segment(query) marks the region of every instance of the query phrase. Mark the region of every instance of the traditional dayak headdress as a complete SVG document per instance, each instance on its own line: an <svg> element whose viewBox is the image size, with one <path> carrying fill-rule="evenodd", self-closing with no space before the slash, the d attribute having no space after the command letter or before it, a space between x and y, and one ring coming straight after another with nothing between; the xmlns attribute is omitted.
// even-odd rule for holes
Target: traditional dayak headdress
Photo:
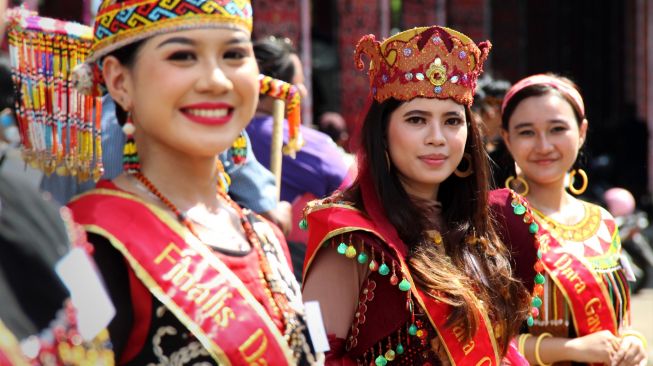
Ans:
<svg viewBox="0 0 653 366"><path fill-rule="evenodd" d="M204 28L238 28L252 32L252 9L250 0L103 0L99 8L93 29L74 23L39 17L35 13L16 12L11 20L9 30L11 58L18 103L18 121L27 161L49 174L75 175L82 181L92 177L96 180L103 176L100 126L102 85L101 62L103 57L122 47L153 36L173 31ZM301 144L299 133L299 94L289 85L266 90L273 96L288 100L289 121L291 125L287 152L294 152ZM262 91L264 86L261 78Z"/></svg>
<svg viewBox="0 0 653 366"><path fill-rule="evenodd" d="M364 67L361 57L363 53L371 58L369 72L371 96L378 102L382 102L391 97L403 101L419 97L446 99L450 98L461 104L471 106L477 79L488 56L491 45L488 41L476 44L465 35L452 29L438 26L416 28L399 33L380 43L371 35L364 36L358 43L355 53L355 63L361 71Z"/></svg>

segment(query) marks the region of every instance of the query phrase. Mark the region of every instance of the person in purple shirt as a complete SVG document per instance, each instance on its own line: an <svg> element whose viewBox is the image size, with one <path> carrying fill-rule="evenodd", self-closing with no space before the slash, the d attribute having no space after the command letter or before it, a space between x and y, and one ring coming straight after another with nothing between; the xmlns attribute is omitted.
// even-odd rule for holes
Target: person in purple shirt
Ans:
<svg viewBox="0 0 653 366"><path fill-rule="evenodd" d="M318 198L324 197L346 184L348 168L341 151L329 136L321 132L305 126L300 126L306 144L296 155L295 159L288 156L283 157L281 182L281 200L291 202L308 193ZM268 37L254 42L254 50L258 65L261 73L296 85L305 96L306 90L303 84L303 74L299 58L289 42L284 39L273 37ZM246 129L251 140L254 153L260 163L269 168L270 164L270 150L273 125L272 112L273 98L261 95L255 116ZM284 124L284 137L289 126Z"/></svg>

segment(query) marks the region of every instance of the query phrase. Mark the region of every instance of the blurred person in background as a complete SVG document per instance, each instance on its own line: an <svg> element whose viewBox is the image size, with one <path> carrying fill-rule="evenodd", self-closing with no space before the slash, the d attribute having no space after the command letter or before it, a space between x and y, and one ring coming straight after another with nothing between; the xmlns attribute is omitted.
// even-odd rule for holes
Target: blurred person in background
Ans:
<svg viewBox="0 0 653 366"><path fill-rule="evenodd" d="M300 128L305 144L295 157L283 156L281 168L281 200L292 203L293 218L301 217L305 204L312 199L325 197L337 189L349 185L348 164L344 159L342 151L328 135L301 124ZM303 78L302 66L299 58L289 39L270 36L254 41L254 51L261 73L297 85L301 93L306 93ZM270 159L273 123L272 110L274 99L267 96L261 96L253 119L247 128L255 155L266 167L270 168ZM288 237L296 278L301 281L301 271L305 254L306 233L293 224ZM287 121L284 122L284 132L288 130Z"/></svg>
<svg viewBox="0 0 653 366"><path fill-rule="evenodd" d="M491 75L487 74L482 76L478 82L472 108L476 115L482 122L485 149L490 157L490 166L492 174L492 183L493 187L501 187L512 171L510 167L511 159L501 137L501 104L506 93L511 85L508 81L494 78Z"/></svg>

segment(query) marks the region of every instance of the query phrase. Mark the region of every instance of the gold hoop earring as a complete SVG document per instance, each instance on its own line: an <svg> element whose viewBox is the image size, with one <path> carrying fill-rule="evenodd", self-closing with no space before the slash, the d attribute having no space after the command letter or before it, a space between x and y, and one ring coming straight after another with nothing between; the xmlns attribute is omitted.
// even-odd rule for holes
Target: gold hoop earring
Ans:
<svg viewBox="0 0 653 366"><path fill-rule="evenodd" d="M575 195L579 195L583 194L586 190L588 186L588 178L586 172L582 169L574 169L570 171L569 176L568 187L569 191ZM577 173L579 174L583 181L583 182L580 188L574 187L574 183L575 179L574 179Z"/></svg>
<svg viewBox="0 0 653 366"><path fill-rule="evenodd" d="M391 169L391 163L387 149L383 152L385 152L385 157L387 170L390 171Z"/></svg>
<svg viewBox="0 0 653 366"><path fill-rule="evenodd" d="M522 192L518 192L515 190L518 194L522 196L526 196L529 192L529 186L527 182L523 177L519 176L515 177L516 176L511 176L506 179L505 184L505 188L507 188L513 190L512 186L511 185L512 181L515 180L520 183L520 185L524 188Z"/></svg>
<svg viewBox="0 0 653 366"><path fill-rule="evenodd" d="M466 170L462 171L457 168L454 172L455 175L461 178L465 178L473 174L473 168L471 155L468 153L464 153L463 158L467 160L467 166Z"/></svg>

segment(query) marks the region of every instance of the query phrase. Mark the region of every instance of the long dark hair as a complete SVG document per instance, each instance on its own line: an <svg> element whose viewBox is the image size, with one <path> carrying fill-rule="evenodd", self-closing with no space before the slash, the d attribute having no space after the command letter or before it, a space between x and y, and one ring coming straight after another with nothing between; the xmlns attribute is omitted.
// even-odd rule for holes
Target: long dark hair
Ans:
<svg viewBox="0 0 653 366"><path fill-rule="evenodd" d="M502 129L509 132L509 124L510 118L519 104L524 100L530 97L537 97L549 94L557 95L567 102L572 108L577 123L579 127L586 117L571 96L561 92L552 86L547 84L532 84L520 90L510 98L502 112ZM578 168L583 166L586 162L586 149L584 144L580 149L576 160L572 168ZM579 87L571 79L552 73L547 73L546 75L557 79L580 91ZM515 175L514 166L514 160L510 154L506 151L508 161L513 162L511 165L511 173Z"/></svg>
<svg viewBox="0 0 653 366"><path fill-rule="evenodd" d="M386 136L391 113L403 103L392 98L380 103L373 101L365 118L361 133L362 138L361 169L368 169L378 197L387 217L410 252L408 261L414 280L427 293L445 293L443 300L452 305L454 310L449 320L449 324L462 323L468 337L475 333L479 321L472 310L482 301L488 310L492 320L502 330L501 345L504 353L512 336L517 334L520 325L526 317L528 295L521 283L512 276L507 250L497 235L494 222L491 218L488 201L488 164L478 126L471 118L471 111L466 107L466 122L469 127L465 151L471 158L473 174L465 179L453 174L439 185L438 198L442 205L442 227L439 228L444 238L446 256L442 255L431 241L424 240L424 231L434 228L436 218L423 202L409 196L401 183L395 169L386 162ZM344 196L362 206L360 179L345 192Z"/></svg>

